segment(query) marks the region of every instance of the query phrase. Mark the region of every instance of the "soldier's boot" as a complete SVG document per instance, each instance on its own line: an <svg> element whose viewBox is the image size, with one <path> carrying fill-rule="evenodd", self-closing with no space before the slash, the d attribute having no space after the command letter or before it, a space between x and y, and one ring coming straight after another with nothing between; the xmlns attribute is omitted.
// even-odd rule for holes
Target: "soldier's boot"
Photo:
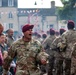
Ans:
<svg viewBox="0 0 76 75"><path fill-rule="evenodd" d="M46 65L41 65L41 75L44 75L46 72L46 68L45 70Z"/></svg>
<svg viewBox="0 0 76 75"><path fill-rule="evenodd" d="M48 70L48 75L53 75L53 63L50 63Z"/></svg>

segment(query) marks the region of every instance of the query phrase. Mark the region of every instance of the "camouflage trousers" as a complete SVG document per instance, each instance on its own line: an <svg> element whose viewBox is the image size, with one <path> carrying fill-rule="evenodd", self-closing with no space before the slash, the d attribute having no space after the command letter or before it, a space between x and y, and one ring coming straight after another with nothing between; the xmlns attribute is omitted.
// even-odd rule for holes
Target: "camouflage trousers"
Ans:
<svg viewBox="0 0 76 75"><path fill-rule="evenodd" d="M65 58L61 59L63 58L55 58L54 69L55 69L54 72L55 70L54 75L71 75L71 59L67 58L63 59Z"/></svg>
<svg viewBox="0 0 76 75"><path fill-rule="evenodd" d="M64 59L57 57L59 58L55 58L54 65L54 75L63 75L63 61Z"/></svg>
<svg viewBox="0 0 76 75"><path fill-rule="evenodd" d="M71 75L76 75L76 58L72 57L71 66Z"/></svg>
<svg viewBox="0 0 76 75"><path fill-rule="evenodd" d="M65 71L65 75L71 75L71 58L65 58L64 61L65 66L64 71Z"/></svg>
<svg viewBox="0 0 76 75"><path fill-rule="evenodd" d="M43 74L47 73L47 65L41 65L40 67L41 71L41 75L45 75Z"/></svg>
<svg viewBox="0 0 76 75"><path fill-rule="evenodd" d="M54 61L55 60L54 56L50 56L49 59L48 70L47 75L53 75Z"/></svg>

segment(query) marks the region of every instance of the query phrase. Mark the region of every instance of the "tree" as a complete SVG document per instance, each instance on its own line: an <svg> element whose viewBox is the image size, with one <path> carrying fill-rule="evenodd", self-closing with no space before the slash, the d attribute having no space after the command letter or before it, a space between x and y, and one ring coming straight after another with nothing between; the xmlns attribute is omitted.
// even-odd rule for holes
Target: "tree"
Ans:
<svg viewBox="0 0 76 75"><path fill-rule="evenodd" d="M76 21L76 17L75 19L76 13L76 0L61 0L61 2L62 2L64 6L63 7L59 7L57 11L58 15L61 20L69 20L70 19Z"/></svg>

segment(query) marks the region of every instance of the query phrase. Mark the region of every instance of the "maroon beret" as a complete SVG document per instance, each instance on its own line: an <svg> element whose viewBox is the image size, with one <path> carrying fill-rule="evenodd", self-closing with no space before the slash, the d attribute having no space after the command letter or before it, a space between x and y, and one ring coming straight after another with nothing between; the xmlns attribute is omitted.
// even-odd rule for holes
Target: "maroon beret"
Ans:
<svg viewBox="0 0 76 75"><path fill-rule="evenodd" d="M38 35L36 36L40 37L42 36L38 33Z"/></svg>
<svg viewBox="0 0 76 75"><path fill-rule="evenodd" d="M67 31L63 28L60 28L60 31Z"/></svg>
<svg viewBox="0 0 76 75"><path fill-rule="evenodd" d="M61 28L59 32L60 32L60 35L62 35L66 30L62 28Z"/></svg>
<svg viewBox="0 0 76 75"><path fill-rule="evenodd" d="M46 38L47 36L46 32L45 34L44 32L42 35L43 38Z"/></svg>
<svg viewBox="0 0 76 75"><path fill-rule="evenodd" d="M33 29L34 25L27 24L22 27L22 32L25 32L30 29Z"/></svg>
<svg viewBox="0 0 76 75"><path fill-rule="evenodd" d="M51 28L50 31L50 35L54 35L55 34L55 30Z"/></svg>
<svg viewBox="0 0 76 75"><path fill-rule="evenodd" d="M74 25L74 21L70 20L68 20L68 24L70 24Z"/></svg>
<svg viewBox="0 0 76 75"><path fill-rule="evenodd" d="M74 21L70 20L68 20L67 28L68 26L68 28L72 28L73 29L75 25Z"/></svg>
<svg viewBox="0 0 76 75"><path fill-rule="evenodd" d="M55 34L58 35L59 35L59 31L56 31Z"/></svg>

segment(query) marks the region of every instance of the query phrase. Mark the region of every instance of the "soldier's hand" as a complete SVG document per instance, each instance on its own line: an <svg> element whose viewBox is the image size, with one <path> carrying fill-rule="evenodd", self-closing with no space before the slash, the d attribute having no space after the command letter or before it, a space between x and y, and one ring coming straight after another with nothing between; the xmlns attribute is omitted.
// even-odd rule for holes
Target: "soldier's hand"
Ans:
<svg viewBox="0 0 76 75"><path fill-rule="evenodd" d="M57 47L61 48L59 49L63 49L67 46L66 45L60 42L61 43L58 43Z"/></svg>
<svg viewBox="0 0 76 75"><path fill-rule="evenodd" d="M41 59L41 64L45 65L47 63L46 59Z"/></svg>
<svg viewBox="0 0 76 75"><path fill-rule="evenodd" d="M45 60L41 60L41 64L46 65L46 61Z"/></svg>

